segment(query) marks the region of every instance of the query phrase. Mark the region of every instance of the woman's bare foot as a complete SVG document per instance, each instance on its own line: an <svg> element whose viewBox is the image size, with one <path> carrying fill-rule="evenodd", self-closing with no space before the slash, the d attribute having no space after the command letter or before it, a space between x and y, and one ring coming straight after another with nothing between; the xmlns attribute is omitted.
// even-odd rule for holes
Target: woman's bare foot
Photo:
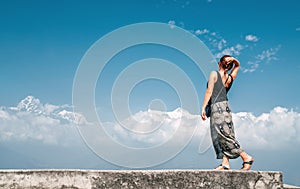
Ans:
<svg viewBox="0 0 300 189"><path fill-rule="evenodd" d="M222 163L217 167L216 166L215 170L229 170L230 169L229 162L229 158L228 157L224 155L222 159Z"/></svg>
<svg viewBox="0 0 300 189"><path fill-rule="evenodd" d="M250 170L252 165L254 161L254 158L249 155L245 152L242 152L240 155L243 160L243 168L242 166L241 170Z"/></svg>
<svg viewBox="0 0 300 189"><path fill-rule="evenodd" d="M219 166L214 169L215 170L230 170L230 169L229 165L224 165L220 164Z"/></svg>
<svg viewBox="0 0 300 189"><path fill-rule="evenodd" d="M242 165L244 166L240 169L243 170L250 170L252 165L254 161L254 158L250 156L248 160L244 161Z"/></svg>

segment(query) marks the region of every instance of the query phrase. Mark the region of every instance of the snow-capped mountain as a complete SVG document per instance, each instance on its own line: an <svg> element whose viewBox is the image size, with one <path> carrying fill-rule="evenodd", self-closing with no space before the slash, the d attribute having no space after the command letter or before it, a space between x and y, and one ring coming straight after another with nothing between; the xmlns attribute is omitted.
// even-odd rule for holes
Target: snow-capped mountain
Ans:
<svg viewBox="0 0 300 189"><path fill-rule="evenodd" d="M27 96L26 98L22 99L16 107L12 107L8 108L10 110L8 111L19 112L26 112L31 113L37 115L41 115L55 119L59 120L63 123L81 123L85 120L82 114L74 113L71 106L67 105L61 105L61 106L49 104L45 104L41 103L39 99L34 97L35 96Z"/></svg>
<svg viewBox="0 0 300 189"><path fill-rule="evenodd" d="M182 108L181 109L180 107L170 112L166 112L167 114L170 118L178 118L176 119L181 118L196 119L200 118L200 116L198 115L194 115L190 113L186 110Z"/></svg>
<svg viewBox="0 0 300 189"><path fill-rule="evenodd" d="M67 122L74 123L82 123L86 122L84 116L78 113L74 113L70 105L60 105L44 104L37 98L33 96L27 96L26 98L22 99L16 107L10 107L9 110L16 112L26 112L31 113L37 115L41 115L53 118L58 119L62 122L67 123ZM178 108L169 112L165 112L153 110L149 110L145 112L139 112L126 119L125 122L128 121L137 120L140 124L145 120L149 123L150 122L160 122L161 120L190 119L196 119L200 116L190 114L189 112L181 108Z"/></svg>
<svg viewBox="0 0 300 189"><path fill-rule="evenodd" d="M43 106L40 102L40 100L32 96L27 96L27 97L20 101L16 108L18 108L16 109L20 111L24 111L40 114L44 113L43 112Z"/></svg>

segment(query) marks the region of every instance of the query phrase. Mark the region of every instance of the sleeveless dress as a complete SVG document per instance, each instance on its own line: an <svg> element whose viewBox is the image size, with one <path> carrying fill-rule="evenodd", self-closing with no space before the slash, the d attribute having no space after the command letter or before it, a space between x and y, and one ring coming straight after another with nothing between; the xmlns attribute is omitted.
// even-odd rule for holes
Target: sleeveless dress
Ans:
<svg viewBox="0 0 300 189"><path fill-rule="evenodd" d="M226 89L222 81L221 74L217 71L218 75L218 78L214 86L213 91L211 98L211 113L210 124L211 136L215 152L216 152L217 159L222 159L225 154L229 159L234 159L240 156L240 153L243 151L235 137L234 129L232 120L232 116L227 97L227 93L230 87Z"/></svg>

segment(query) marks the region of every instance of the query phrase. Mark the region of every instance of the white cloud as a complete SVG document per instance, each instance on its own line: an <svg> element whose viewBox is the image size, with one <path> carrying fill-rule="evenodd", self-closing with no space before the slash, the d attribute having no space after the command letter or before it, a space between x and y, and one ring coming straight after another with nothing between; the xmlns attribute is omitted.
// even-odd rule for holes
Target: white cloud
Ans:
<svg viewBox="0 0 300 189"><path fill-rule="evenodd" d="M171 26L169 27L173 29L174 27L175 29L176 22L173 20L171 20L167 23Z"/></svg>
<svg viewBox="0 0 300 189"><path fill-rule="evenodd" d="M49 145L56 145L60 142L59 138L62 138L62 134L67 134L64 130L59 121L55 119L41 115L34 115L29 112L16 112L9 114L10 118L5 120L1 119L0 122L1 126L0 127L1 132L0 135L0 141L20 141L37 140Z"/></svg>
<svg viewBox="0 0 300 189"><path fill-rule="evenodd" d="M119 123L104 123L103 125L107 133L113 138L119 142L130 147L148 147L160 145L172 138L179 127L183 129L182 138L193 133L197 127L194 137L200 138L201 140L209 135L209 121L202 122L199 115L193 115L185 110L179 108L170 112L155 111L151 110L137 113ZM57 116L53 116L53 112L48 115L34 112L34 109L20 110L13 110L3 107L0 110L0 141L39 141L47 145L73 145L82 140L78 134L74 123L74 119L70 119L67 115L70 111L64 110L58 111ZM233 113L233 118L238 140L247 148L256 149L275 149L286 148L292 145L300 145L300 113L281 107L277 107L267 113L256 116L248 112ZM211 145L210 140L204 141L206 145ZM37 106L44 106L38 100ZM31 108L35 104L26 104ZM175 141L181 141L180 137Z"/></svg>
<svg viewBox="0 0 300 189"><path fill-rule="evenodd" d="M209 30L207 29L202 29L204 30L197 29L195 32L196 35L200 35L209 33Z"/></svg>
<svg viewBox="0 0 300 189"><path fill-rule="evenodd" d="M208 28L202 29L192 30L190 31L200 38L213 54L214 58L218 59L227 54L238 58L243 62L247 62L246 64L242 63L241 71L244 73L251 73L257 71L261 64L266 63L273 61L278 60L277 54L281 47L281 45L271 48L264 50L259 54L253 56L252 54L250 55L250 51L259 49L258 43L260 39L256 35L250 34L246 35L243 40L239 42L234 44L230 43L230 41L225 39L219 32L209 30ZM245 53L249 57L254 57L249 59L243 60L243 56ZM176 23L170 20L169 24L174 24ZM247 43L247 41L252 42L256 43ZM247 49L249 52L246 52ZM296 30L298 31L298 27Z"/></svg>
<svg viewBox="0 0 300 189"><path fill-rule="evenodd" d="M218 32L208 30L208 29L198 29L194 31L195 35L199 36L212 52L213 53L215 58L219 59L221 57L226 54L234 56L236 56L240 55L242 50L244 50L247 46L248 45L243 45L239 43L238 43L234 45L228 46L228 43L226 39L221 36Z"/></svg>
<svg viewBox="0 0 300 189"><path fill-rule="evenodd" d="M274 48L270 48L261 52L260 54L256 55L254 60L252 61L248 61L246 67L242 67L242 72L245 73L249 73L253 72L257 70L260 64L265 63L270 63L272 61L277 61L278 59L277 54L281 47L279 44L278 46Z"/></svg>
<svg viewBox="0 0 300 189"><path fill-rule="evenodd" d="M300 145L300 114L291 110L281 107L276 107L268 113L265 113L255 117L252 113L243 112L237 113L233 115L237 136L240 140L242 144L248 148L255 149L274 149L279 150L283 148L288 148L292 149L296 145Z"/></svg>
<svg viewBox="0 0 300 189"><path fill-rule="evenodd" d="M242 72L245 73L251 73L255 71L256 71L259 66L259 65L258 61L253 62L251 61L250 61L247 63L249 67L246 68L242 67Z"/></svg>
<svg viewBox="0 0 300 189"><path fill-rule="evenodd" d="M274 48L270 48L266 50L265 49L262 53L257 55L256 58L260 61L262 62L263 61L267 63L271 62L273 60L278 60L277 56L276 56L281 47L279 44L278 46Z"/></svg>
<svg viewBox="0 0 300 189"><path fill-rule="evenodd" d="M33 141L38 141L43 143L46 145L72 145L78 141L82 140L79 136L76 129L76 124L80 124L83 125L88 124L82 115L73 113L70 109L70 106L60 106L49 104L42 104L39 99L32 96L28 96L19 103L17 107L1 107L0 112L0 141L16 141L20 142ZM163 143L172 137L180 125L183 126L185 133L191 133L195 128L200 118L199 116L192 115L180 108L170 112L164 112L151 110L144 112L139 112L122 121L123 124L119 123L103 123L104 128L110 133L112 137L120 142L129 146L140 147L147 147Z"/></svg>
<svg viewBox="0 0 300 189"><path fill-rule="evenodd" d="M77 138L75 137L77 132L75 124L81 124L86 123L84 117L79 114L75 114L71 111L66 109L71 107L66 105L58 106L48 104L44 104L40 103L39 99L35 98L32 96L28 96L19 103L17 107L2 107L0 110L0 141L28 141L32 140L41 142L48 145L67 145L76 144Z"/></svg>
<svg viewBox="0 0 300 189"><path fill-rule="evenodd" d="M221 50L222 50L225 45L226 47L226 40L225 39L221 39L219 43L218 44L218 49Z"/></svg>
<svg viewBox="0 0 300 189"><path fill-rule="evenodd" d="M139 112L128 118L120 123L113 124L109 123L104 124L106 131L116 140L121 143L131 147L148 148L146 147L156 146L164 143L173 137L179 127L184 130L182 134L188 134L191 136L197 125L199 125L200 117L199 115L192 115L186 111L180 108L175 110L170 112L165 112L149 110L144 112ZM179 137L177 141L181 141Z"/></svg>
<svg viewBox="0 0 300 189"><path fill-rule="evenodd" d="M184 28L185 25L184 22L180 21L182 22L176 23L177 22L173 20L169 20L171 21L168 21L168 25L169 25L171 29L175 28L175 26L177 26L183 28Z"/></svg>
<svg viewBox="0 0 300 189"><path fill-rule="evenodd" d="M245 38L246 41L257 42L259 40L257 36L249 34L250 35L246 35Z"/></svg>
<svg viewBox="0 0 300 189"><path fill-rule="evenodd" d="M185 128L185 132L182 133L182 136L186 134L191 134L197 126L196 134L194 132L194 137L199 138L202 153L207 149L212 146L210 139L209 128L209 120L202 122L199 115L193 115L182 109L178 109L171 112L147 111L138 113L129 118L122 123L128 128L126 129L120 124L110 124L105 126L109 134L114 137L114 139L121 143L131 147L149 147L158 145L165 142L174 136L174 133L179 126ZM300 145L300 113L281 107L276 107L268 113L264 113L260 115L256 116L249 112L243 112L233 113L233 118L237 139L245 149L257 149L255 150L266 149L279 150L284 147L285 148L291 147L291 145ZM136 132L129 132L128 129L130 130ZM182 139L178 138L178 142Z"/></svg>
<svg viewBox="0 0 300 189"><path fill-rule="evenodd" d="M8 112L4 111L6 110L0 109L0 119L3 120L9 120L10 118L10 114L9 116Z"/></svg>
<svg viewBox="0 0 300 189"><path fill-rule="evenodd" d="M228 47L223 49L217 53L215 55L216 58L220 58L224 55L239 56L241 52L244 48L241 44L237 44L234 46Z"/></svg>
<svg viewBox="0 0 300 189"><path fill-rule="evenodd" d="M256 116L248 112L233 113L233 118L237 137L242 145L243 146L248 149L274 149L278 150L283 147L287 148L292 144L296 144L300 145L300 113L281 107L276 107L268 113L264 113L260 115ZM178 109L173 112L157 112L153 114L153 112L140 112L139 115L133 115L142 119L143 119L147 126L146 128L155 128L160 121L166 125L161 125L161 131L154 135L146 135L139 138L134 138L133 135L128 136L122 139L130 138L132 140L145 142L150 145L156 145L167 140L172 136L179 124L182 127L186 127L188 133L192 131L197 124L201 129L197 131L196 136L202 138L207 132L209 121L204 122L200 121L200 115L192 115L183 110L182 116L172 117L171 114L178 113ZM131 126L133 129L142 125L135 123L131 120L126 123ZM115 125L115 129L119 127ZM178 120L182 121L179 123ZM119 135L125 134L123 133Z"/></svg>

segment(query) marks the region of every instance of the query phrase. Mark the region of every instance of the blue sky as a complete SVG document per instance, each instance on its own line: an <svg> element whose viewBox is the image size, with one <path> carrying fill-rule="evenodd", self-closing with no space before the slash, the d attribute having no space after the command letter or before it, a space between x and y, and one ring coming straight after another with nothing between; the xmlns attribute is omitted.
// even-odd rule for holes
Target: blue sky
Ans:
<svg viewBox="0 0 300 189"><path fill-rule="evenodd" d="M292 147L300 144L300 90L298 82L300 78L299 52L300 36L300 2L296 0L285 1L281 0L276 1L202 0L156 0L142 1L138 0L84 1L75 0L53 1L16 1L0 1L0 83L1 87L0 110L1 133L0 136L2 155L6 159L0 164L1 168L107 168L121 168L100 160L80 142L74 142L74 136L80 137L71 127L66 112L71 111L73 80L82 57L95 42L108 33L127 25L146 22L158 22L180 27L190 32L202 41L217 59L220 55L229 53L240 60L242 68L229 94L230 101L242 142L256 156L257 162L254 168L261 170L282 170L287 177L288 182L300 185L299 172L295 167L300 151ZM110 101L112 84L121 71L133 62L150 56L165 59L174 63L186 72L197 90L201 105L206 85L205 78L189 64L190 60L173 49L148 44L127 49L109 62L102 76L104 83L97 83L95 100L98 112L104 117L104 121L109 121L113 118ZM147 110L152 100L162 99L166 107L159 106L160 110L171 112L180 106L180 100L172 86L157 80L148 80L136 85L130 96L129 103L133 116L125 120L135 126L132 120L141 118L150 119ZM211 168L216 164L212 149L202 157L197 154L199 139L193 139L193 143L174 159L155 168ZM33 109L22 109L19 102L28 96L33 96L40 100L33 100L35 105ZM123 134L117 132L116 136L122 142L133 143L146 142L134 137L127 141ZM185 107L193 116L187 113L186 120L194 120L198 112ZM118 125L110 123L107 128L110 133L119 129ZM255 127L250 138L242 133L248 128ZM285 158L278 157L279 152L287 154ZM240 166L240 162L233 161L233 166ZM17 156L24 157L24 162L20 161ZM65 144L58 149L57 144ZM21 163L14 165L14 160ZM171 123L175 123L176 119L172 119ZM196 136L204 137L203 133ZM46 156L52 154L52 159ZM23 114L22 110L30 113ZM44 154L39 153L43 148ZM207 123L200 124L207 127ZM282 137L280 133L287 134ZM75 155L79 158L72 159ZM53 126L50 130L47 126ZM87 164L86 159L91 160ZM64 126L62 130L59 126Z"/></svg>
<svg viewBox="0 0 300 189"><path fill-rule="evenodd" d="M142 22L160 22L167 23L171 21L187 30L207 29L225 39L229 47L241 43L252 46L241 52L239 57L243 66L250 61L255 61L255 56L271 48L281 47L275 55L277 60L268 62L264 60L259 63L259 68L253 73L241 74L233 89L233 105L237 111L244 110L260 113L268 110L277 105L293 108L299 108L299 101L295 100L300 94L299 88L297 86L299 67L296 55L299 45L299 16L297 12L299 5L299 1L251 1L247 2L233 1L172 1L155 1L90 1L86 3L79 1L1 1L1 31L1 85L3 89L0 105L13 105L21 99L30 94L38 97L45 101L60 104L66 103L71 104L72 84L75 73L80 60L89 47L102 36L122 26ZM248 44L244 42L247 35L255 35L259 40L254 44ZM212 51L213 49L202 36L198 36ZM235 98L235 91L239 91L239 98Z"/></svg>

